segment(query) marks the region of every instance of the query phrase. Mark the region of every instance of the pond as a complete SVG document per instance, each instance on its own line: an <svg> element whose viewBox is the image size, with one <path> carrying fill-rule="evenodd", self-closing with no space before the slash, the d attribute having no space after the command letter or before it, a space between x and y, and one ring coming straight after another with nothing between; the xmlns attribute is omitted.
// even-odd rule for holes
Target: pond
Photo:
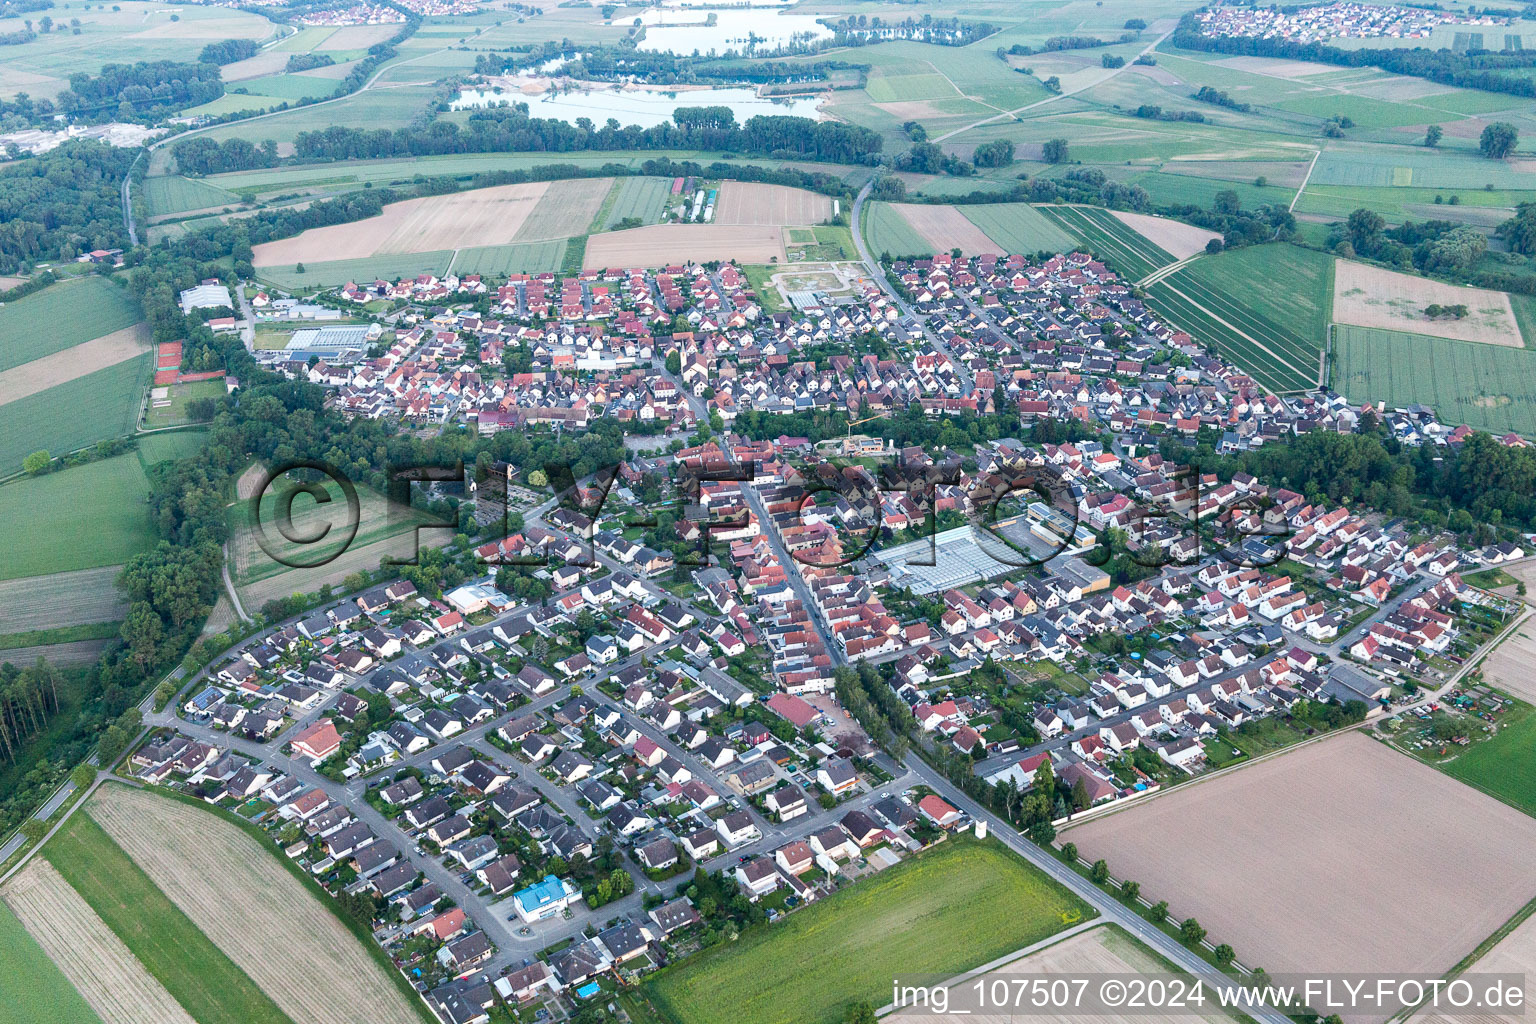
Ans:
<svg viewBox="0 0 1536 1024"><path fill-rule="evenodd" d="M609 88L529 95L512 90L464 89L450 107L455 110L472 109L519 102L527 103L532 117L566 120L572 123L584 116L600 126L613 117L624 126L632 125L648 128L670 121L676 107L725 105L732 109L739 124L756 115L789 115L816 118L821 98L812 96L775 100L758 97L751 87L667 91L648 89L613 90Z"/></svg>

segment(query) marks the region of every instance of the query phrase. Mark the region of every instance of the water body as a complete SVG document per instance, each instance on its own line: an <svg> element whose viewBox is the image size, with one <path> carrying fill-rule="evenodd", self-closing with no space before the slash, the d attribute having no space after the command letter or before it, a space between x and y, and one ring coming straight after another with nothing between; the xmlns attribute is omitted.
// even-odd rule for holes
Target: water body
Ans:
<svg viewBox="0 0 1536 1024"><path fill-rule="evenodd" d="M816 118L820 97L799 97L787 100L771 100L758 97L753 89L744 87L727 88L666 92L658 90L636 90L617 92L608 89L527 95L508 90L498 93L490 89L465 89L450 107L456 110L480 108L520 102L527 103L532 117L559 119L573 123L581 117L588 117L599 127L612 117L625 126L633 124L646 128L670 121L675 107L729 105L739 124L756 115L788 115Z"/></svg>
<svg viewBox="0 0 1536 1024"><path fill-rule="evenodd" d="M832 35L831 30L817 20L817 16L765 12L761 10L699 10L650 8L638 16L646 31L638 49L650 52L670 51L680 55L722 53L728 50L770 52L797 40L826 38ZM634 19L624 17L622 13L612 23L621 27L631 25ZM709 15L714 15L715 24L705 24Z"/></svg>

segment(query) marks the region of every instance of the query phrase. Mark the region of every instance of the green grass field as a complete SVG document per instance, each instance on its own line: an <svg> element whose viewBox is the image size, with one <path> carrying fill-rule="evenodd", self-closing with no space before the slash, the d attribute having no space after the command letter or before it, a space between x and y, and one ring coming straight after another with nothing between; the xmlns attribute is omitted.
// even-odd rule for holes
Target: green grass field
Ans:
<svg viewBox="0 0 1536 1024"><path fill-rule="evenodd" d="M0 1005L4 1006L4 1017L11 1024L100 1024L100 1019L4 903L0 901L0 962L7 968L0 972Z"/></svg>
<svg viewBox="0 0 1536 1024"><path fill-rule="evenodd" d="M177 460L190 456L206 443L207 431L201 428L140 435L138 442L138 456L141 463L147 467L163 460Z"/></svg>
<svg viewBox="0 0 1536 1024"><path fill-rule="evenodd" d="M1196 260L1149 288L1152 305L1165 313L1173 324L1191 333L1200 344L1214 345L1221 355L1275 391L1302 390L1317 387L1320 352L1324 344L1331 302L1332 256L1295 246L1274 244L1244 248Z"/></svg>
<svg viewBox="0 0 1536 1024"><path fill-rule="evenodd" d="M1066 232L1080 239L1092 252L1128 281L1136 281L1158 268L1176 262L1173 256L1103 210L1095 208L1059 206L1045 206L1040 210Z"/></svg>
<svg viewBox="0 0 1536 1024"><path fill-rule="evenodd" d="M143 184L145 197L151 216L165 216L212 208L238 205L241 201L240 197L205 181L174 175L146 179Z"/></svg>
<svg viewBox="0 0 1536 1024"><path fill-rule="evenodd" d="M24 478L0 486L0 522L4 522L7 543L0 547L0 580L116 564L153 545L154 533L147 503L148 484L137 455L130 453L34 478Z"/></svg>
<svg viewBox="0 0 1536 1024"><path fill-rule="evenodd" d="M895 257L932 255L931 247L927 240L908 224L899 212L886 203L874 202L866 204L864 212L863 234L873 256L879 258L886 254Z"/></svg>
<svg viewBox="0 0 1536 1024"><path fill-rule="evenodd" d="M631 177L622 179L617 183L618 193L615 203L608 213L602 226L605 230L627 218L637 218L644 224L654 224L659 222L671 188L671 179L654 177Z"/></svg>
<svg viewBox="0 0 1536 1024"><path fill-rule="evenodd" d="M734 943L724 943L659 974L644 987L653 1002L676 1024L825 1024L838 1020L847 1002L862 998L883 1006L893 975L952 975L1044 938L1091 913L1085 905L996 842L955 839L790 915L784 922L754 931Z"/></svg>
<svg viewBox="0 0 1536 1024"><path fill-rule="evenodd" d="M1343 325L1335 328L1333 387L1354 402L1381 401L1394 408L1417 402L1432 406L1441 420L1501 434L1512 430L1528 436L1536 434L1536 350L1435 338L1403 332Z"/></svg>
<svg viewBox="0 0 1536 1024"><path fill-rule="evenodd" d="M1069 251L1079 244L1078 236L1066 230L1035 207L1020 203L985 205L963 205L957 207L964 216L1010 253L1029 254L1046 251L1054 254Z"/></svg>
<svg viewBox="0 0 1536 1024"><path fill-rule="evenodd" d="M58 283L0 307L0 372L130 326L140 319L141 313L137 302L127 290L100 276L90 275Z"/></svg>
<svg viewBox="0 0 1536 1024"><path fill-rule="evenodd" d="M187 424L193 422L187 414L186 403L199 398L219 398L226 394L226 387L222 377L209 380L195 381L169 385L170 404L156 408L152 401L145 417L145 427L151 429L161 427Z"/></svg>
<svg viewBox="0 0 1536 1024"><path fill-rule="evenodd" d="M1475 743L1461 755L1441 768L1448 774L1478 788L1532 816L1536 816L1536 710L1524 708L1522 718L1504 727L1491 739Z"/></svg>
<svg viewBox="0 0 1536 1024"><path fill-rule="evenodd" d="M76 813L43 850L45 856L159 982L201 1024L292 1024L277 1006L159 890L139 866L85 813Z"/></svg>
<svg viewBox="0 0 1536 1024"><path fill-rule="evenodd" d="M151 356L147 353L0 406L0 476L18 472L27 453L44 448L56 456L108 439L133 433L143 390L150 377Z"/></svg>
<svg viewBox="0 0 1536 1024"><path fill-rule="evenodd" d="M452 265L455 275L477 274L502 277L515 273L532 273L559 269L566 247L566 240L545 241L470 248L459 251Z"/></svg>

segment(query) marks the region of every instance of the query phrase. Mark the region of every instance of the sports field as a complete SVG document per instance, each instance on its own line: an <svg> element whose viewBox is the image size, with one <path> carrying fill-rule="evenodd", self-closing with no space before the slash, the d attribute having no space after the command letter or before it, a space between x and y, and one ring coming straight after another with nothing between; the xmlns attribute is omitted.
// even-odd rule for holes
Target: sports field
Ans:
<svg viewBox="0 0 1536 1024"><path fill-rule="evenodd" d="M126 289L96 275L88 275L58 283L0 307L0 371L4 371L129 327L141 318L138 303Z"/></svg>
<svg viewBox="0 0 1536 1024"><path fill-rule="evenodd" d="M1173 324L1189 332L1197 342L1209 347L1274 391L1307 390L1317 387L1331 294L1332 256L1283 243L1248 247L1194 260L1148 288L1152 306L1167 315Z"/></svg>
<svg viewBox="0 0 1536 1024"><path fill-rule="evenodd" d="M1209 780L1197 782L1063 831L1089 861L1104 858L1115 877L1137 880L1146 899L1167 899L1174 920L1193 916L1209 930L1210 941L1230 943L1244 962L1261 965L1274 974L1326 964L1330 970L1443 972L1458 962L1536 895L1528 854L1536 840L1536 821L1359 732L1348 732Z"/></svg>
<svg viewBox="0 0 1536 1024"><path fill-rule="evenodd" d="M0 900L0 960L7 968L0 972L0 1004L5 1007L6 1019L14 1024L100 1024L100 1019L5 904Z"/></svg>
<svg viewBox="0 0 1536 1024"><path fill-rule="evenodd" d="M893 974L952 975L1049 936L1090 913L1085 905L995 842L954 839L790 915L783 923L754 931L737 942L721 944L647 982L646 993L676 1024L832 1024L850 1000L867 999L879 1006L888 1001Z"/></svg>
<svg viewBox="0 0 1536 1024"><path fill-rule="evenodd" d="M1390 408L1422 403L1433 407L1442 421L1500 434L1513 431L1529 436L1536 435L1536 350L1470 343L1388 330L1341 325L1335 328L1333 387L1353 402L1382 401Z"/></svg>
<svg viewBox="0 0 1536 1024"><path fill-rule="evenodd" d="M958 207L961 213L1002 247L1007 254L1021 254L1032 255L1042 252L1056 254L1070 251L1079 244L1078 238L1048 218L1035 207L1021 203L970 205Z"/></svg>
<svg viewBox="0 0 1536 1024"><path fill-rule="evenodd" d="M1082 244L1128 281L1136 281L1162 266L1175 262L1174 256L1119 220L1108 211L1095 208L1067 206L1046 206L1039 208L1067 232L1082 240Z"/></svg>
<svg viewBox="0 0 1536 1024"><path fill-rule="evenodd" d="M200 1024L292 1024L276 1005L170 900L88 814L77 812L43 849L43 855L163 987Z"/></svg>
<svg viewBox="0 0 1536 1024"><path fill-rule="evenodd" d="M130 453L37 477L24 478L0 486L0 522L4 522L7 543L0 546L0 580L116 565L153 544L154 533L147 503L148 486L138 458Z"/></svg>

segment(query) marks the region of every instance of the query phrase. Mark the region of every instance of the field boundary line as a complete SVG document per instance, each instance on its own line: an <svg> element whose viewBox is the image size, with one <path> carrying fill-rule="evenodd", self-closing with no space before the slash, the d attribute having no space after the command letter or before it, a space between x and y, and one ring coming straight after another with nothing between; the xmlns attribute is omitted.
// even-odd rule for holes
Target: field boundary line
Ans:
<svg viewBox="0 0 1536 1024"><path fill-rule="evenodd" d="M1304 192L1307 185L1323 150L1321 146L1315 153L1306 173L1288 207L1288 212L1294 212L1294 208Z"/></svg>
<svg viewBox="0 0 1536 1024"><path fill-rule="evenodd" d="M1249 342L1285 367L1292 373L1306 380L1307 374L1295 366L1290 359L1275 352L1265 344L1234 325L1204 305L1178 289L1175 285L1165 280L1157 283L1163 284L1169 291ZM1304 390L1299 388L1291 390Z"/></svg>

